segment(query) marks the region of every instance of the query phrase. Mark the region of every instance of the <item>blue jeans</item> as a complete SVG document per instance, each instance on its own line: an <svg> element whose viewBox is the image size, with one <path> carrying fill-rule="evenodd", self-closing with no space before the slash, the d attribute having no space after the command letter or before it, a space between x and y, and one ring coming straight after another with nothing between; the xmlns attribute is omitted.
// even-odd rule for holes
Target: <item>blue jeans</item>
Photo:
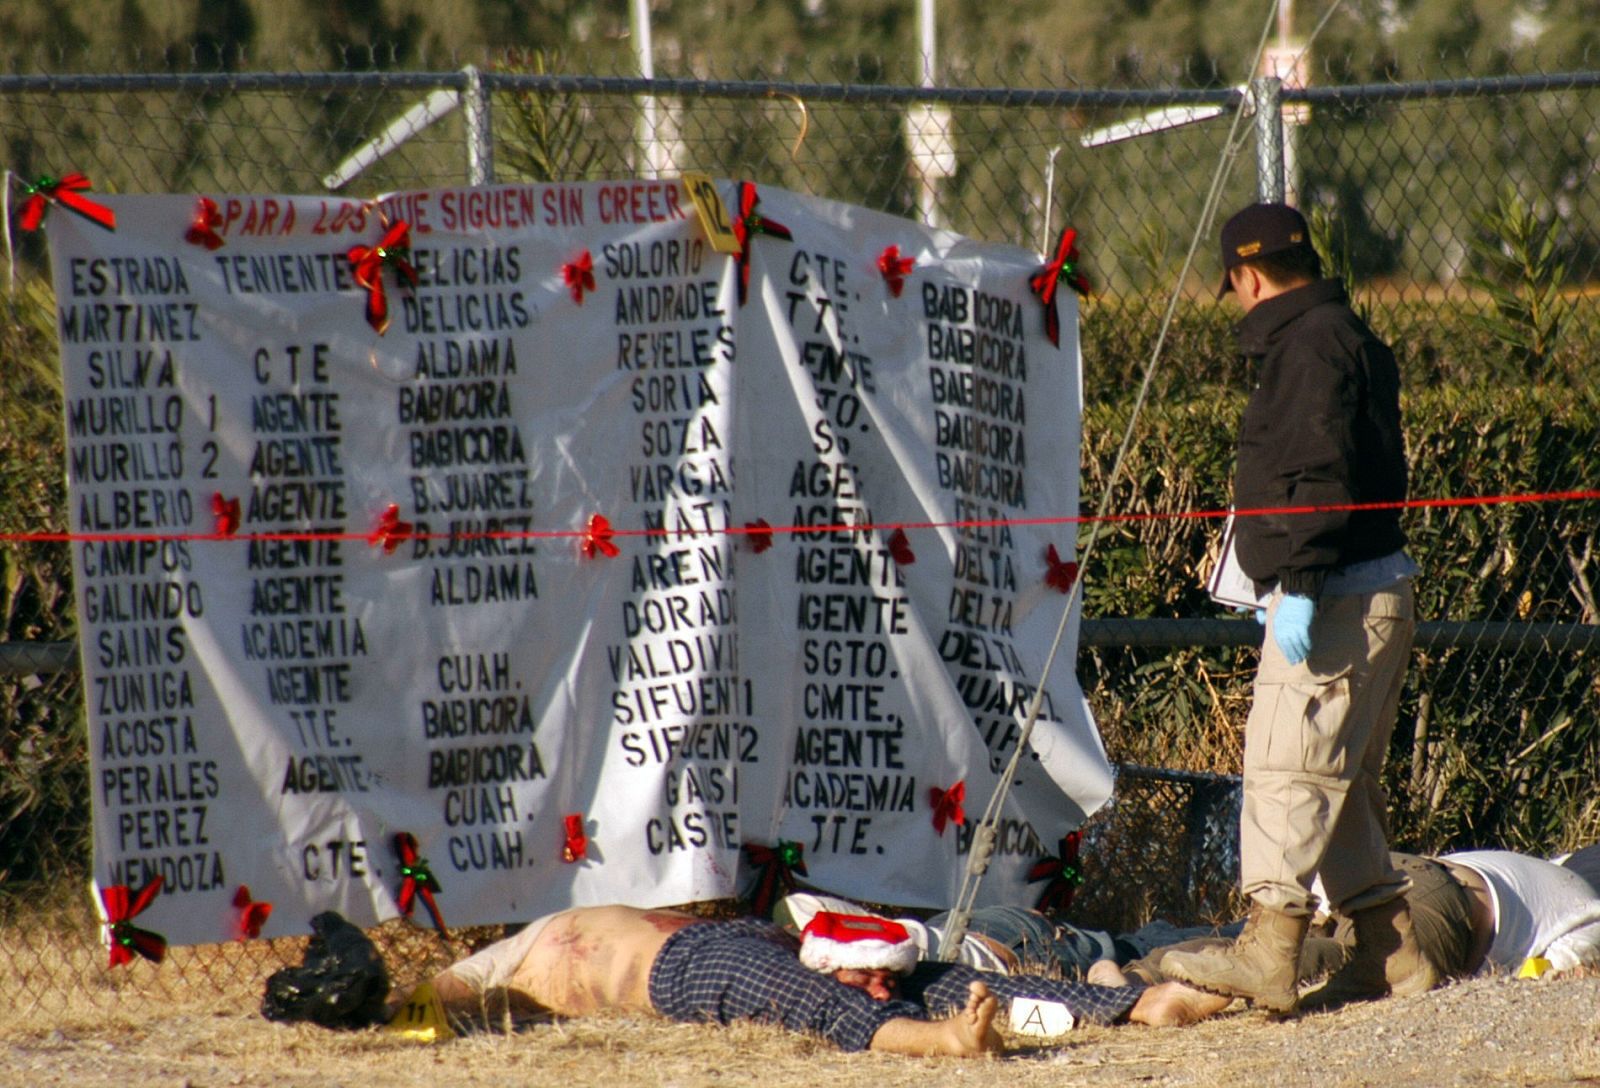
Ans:
<svg viewBox="0 0 1600 1088"><path fill-rule="evenodd" d="M1009 949L1017 956L1024 971L1059 970L1065 978L1080 977L1096 960L1109 959L1122 963L1138 956L1136 949L1124 947L1107 932L1079 928L1066 923L1053 921L1037 911L1012 906L999 905L978 908L973 911L968 927L969 932L984 936ZM947 911L930 919L927 925L942 930L949 918Z"/></svg>

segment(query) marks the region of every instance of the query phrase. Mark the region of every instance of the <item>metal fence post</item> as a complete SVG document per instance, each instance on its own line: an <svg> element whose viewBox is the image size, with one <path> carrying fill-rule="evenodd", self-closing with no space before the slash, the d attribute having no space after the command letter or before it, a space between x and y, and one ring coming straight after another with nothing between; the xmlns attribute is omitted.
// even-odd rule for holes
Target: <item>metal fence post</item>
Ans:
<svg viewBox="0 0 1600 1088"><path fill-rule="evenodd" d="M467 143L468 179L470 185L491 184L494 180L492 122L489 96L481 73L475 66L469 65L462 69L467 81L462 96Z"/></svg>
<svg viewBox="0 0 1600 1088"><path fill-rule="evenodd" d="M1284 138L1281 103L1282 81L1278 77L1258 77L1251 82L1256 132L1258 198L1261 202L1282 203L1285 195L1284 152Z"/></svg>

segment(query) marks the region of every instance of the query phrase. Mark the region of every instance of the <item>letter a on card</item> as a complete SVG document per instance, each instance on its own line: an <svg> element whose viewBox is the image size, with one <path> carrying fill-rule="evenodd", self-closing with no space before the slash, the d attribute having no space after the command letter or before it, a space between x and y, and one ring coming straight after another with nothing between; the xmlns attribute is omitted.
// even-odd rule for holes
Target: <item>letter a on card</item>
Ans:
<svg viewBox="0 0 1600 1088"><path fill-rule="evenodd" d="M443 1042L453 1038L455 1034L449 1025L448 1018L438 997L429 982L422 982L386 1025L384 1031L410 1040L425 1043Z"/></svg>
<svg viewBox="0 0 1600 1088"><path fill-rule="evenodd" d="M1017 998L1012 1001L1010 1011L1010 1027L1015 1034L1039 1038L1051 1038L1067 1034L1074 1027L1074 1016L1063 1003L1029 998Z"/></svg>

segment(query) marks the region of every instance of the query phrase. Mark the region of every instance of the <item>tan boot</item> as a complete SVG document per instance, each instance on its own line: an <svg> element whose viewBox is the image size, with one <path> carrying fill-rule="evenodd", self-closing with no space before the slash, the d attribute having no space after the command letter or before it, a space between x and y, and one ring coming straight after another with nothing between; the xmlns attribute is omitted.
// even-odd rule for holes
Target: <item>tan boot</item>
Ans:
<svg viewBox="0 0 1600 1088"><path fill-rule="evenodd" d="M1441 981L1441 975L1416 943L1407 903L1402 897L1351 914L1355 940L1349 961L1320 988L1307 996L1302 1005L1307 1008L1333 1008L1351 1002L1377 999L1386 996L1408 996L1429 991Z"/></svg>
<svg viewBox="0 0 1600 1088"><path fill-rule="evenodd" d="M1305 915L1292 915L1252 905L1243 931L1230 946L1208 951L1168 953L1160 962L1163 974L1225 996L1243 997L1282 1016L1295 1012L1298 1002L1298 970L1300 955L1310 921Z"/></svg>

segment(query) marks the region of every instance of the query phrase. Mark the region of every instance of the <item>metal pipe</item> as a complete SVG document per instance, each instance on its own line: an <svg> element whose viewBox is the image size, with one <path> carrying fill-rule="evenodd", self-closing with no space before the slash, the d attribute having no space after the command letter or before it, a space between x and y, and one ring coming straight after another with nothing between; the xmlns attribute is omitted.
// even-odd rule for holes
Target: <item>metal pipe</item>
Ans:
<svg viewBox="0 0 1600 1088"><path fill-rule="evenodd" d="M1284 149L1282 111L1282 82L1278 77L1264 76L1252 80L1250 86L1255 104L1254 112L1257 152L1257 180L1258 200L1267 203L1283 203L1285 193L1284 170Z"/></svg>
<svg viewBox="0 0 1600 1088"><path fill-rule="evenodd" d="M1419 623L1414 647L1421 650L1470 649L1505 654L1600 651L1600 625L1576 623L1545 623L1434 621ZM1218 618L1170 619L1101 618L1081 621L1079 646L1107 648L1257 647L1261 644L1264 628L1248 617L1236 619ZM77 644L69 640L57 641L0 643L0 676L47 675L78 668Z"/></svg>
<svg viewBox="0 0 1600 1088"><path fill-rule="evenodd" d="M466 130L469 185L493 184L494 177L492 119L489 93L484 85L483 72L469 64L462 70L467 76L467 85L461 95Z"/></svg>
<svg viewBox="0 0 1600 1088"><path fill-rule="evenodd" d="M1236 105L1241 94L1234 88L1125 90L920 87L853 84L817 84L782 81L746 82L493 72L480 75L487 90L519 90L550 93L644 94L763 99L779 95L799 97L808 102L941 102L953 105L1035 108L1108 107L1154 107L1172 104ZM311 73L185 73L0 75L0 94L51 94L123 91L188 91L210 94L244 91L332 91L465 88L467 80L462 72L409 73L384 71ZM1600 88L1600 70L1546 75L1309 87L1282 91L1283 103L1330 104L1364 101L1488 96Z"/></svg>

